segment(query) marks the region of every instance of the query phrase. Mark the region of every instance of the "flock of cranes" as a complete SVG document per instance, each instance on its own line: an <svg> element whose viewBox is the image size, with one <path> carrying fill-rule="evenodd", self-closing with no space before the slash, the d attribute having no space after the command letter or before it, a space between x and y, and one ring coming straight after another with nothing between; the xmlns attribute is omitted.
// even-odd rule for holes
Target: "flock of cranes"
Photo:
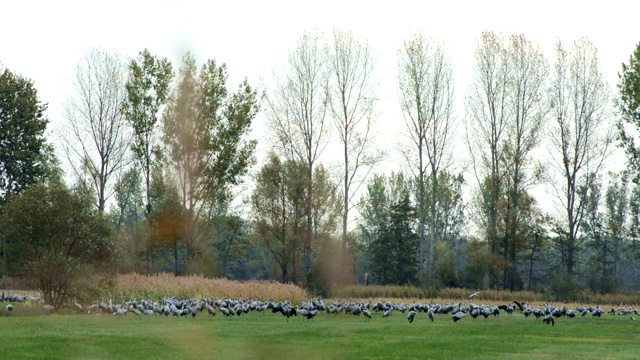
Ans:
<svg viewBox="0 0 640 360"><path fill-rule="evenodd" d="M4 291L0 291L0 303L7 302L9 303L4 307L8 312L12 312L14 309L13 303L25 303L28 301L33 305L37 305L41 299L43 301L43 296L40 292L38 297L20 295L18 294L7 294L6 296Z"/></svg>
<svg viewBox="0 0 640 360"><path fill-rule="evenodd" d="M117 317L123 317L129 314L140 319L147 316L195 317L200 314L207 316L237 317L254 312L263 313L280 314L287 320L292 317L300 317L307 320L313 320L320 312L335 316L340 315L363 316L367 322L374 317L387 318L397 313L406 314L409 323L413 323L420 314L425 314L430 322L438 318L450 317L455 324L468 316L474 319L496 317L502 314L512 315L516 311L527 317L543 319L543 323L554 326L557 318L600 317L606 312L599 306L578 306L569 308L565 305L558 307L547 304L540 306L533 306L515 301L511 304L499 305L475 305L471 296L468 304L456 303L414 303L409 304L378 300L376 303L359 301L334 301L327 304L322 298L307 301L295 306L289 301L272 301L233 299L212 299L204 297L199 300L166 297L160 300L133 300L114 303L111 299L108 303L96 301L85 309L81 304L74 300L74 308L79 312L91 314L110 314ZM8 303L5 307L6 311L13 312L15 303L24 303L28 301L33 305L37 305L42 298L42 293L39 297L25 296L15 294L5 295L3 290L0 294L0 302ZM629 316L632 321L639 311L631 306L627 307L610 308L608 314ZM52 305L44 305L43 310L48 314L57 311Z"/></svg>

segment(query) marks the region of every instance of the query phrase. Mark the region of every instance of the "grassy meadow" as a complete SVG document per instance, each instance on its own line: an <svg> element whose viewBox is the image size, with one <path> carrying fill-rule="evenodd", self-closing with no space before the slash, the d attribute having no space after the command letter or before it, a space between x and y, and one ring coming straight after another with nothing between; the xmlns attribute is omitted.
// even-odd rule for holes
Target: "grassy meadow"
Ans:
<svg viewBox="0 0 640 360"><path fill-rule="evenodd" d="M435 322L429 322L425 313L419 313L412 324L407 323L406 315L396 311L389 318L382 318L382 313L374 314L371 320L346 314L332 315L321 313L311 321L300 318L285 319L282 315L269 313L252 313L238 317L207 316L202 313L194 318L186 318L151 316L140 319L132 314L122 317L107 315L91 315L62 312L47 316L20 316L21 309L17 308L15 312L0 317L0 356L4 358L27 359L381 359L422 359L431 358L472 359L637 359L640 352L640 321L632 321L629 316L605 315L601 318L559 318L553 327L531 317L526 319L521 313L496 317L473 319L469 316L458 323L452 323L450 315L436 315Z"/></svg>

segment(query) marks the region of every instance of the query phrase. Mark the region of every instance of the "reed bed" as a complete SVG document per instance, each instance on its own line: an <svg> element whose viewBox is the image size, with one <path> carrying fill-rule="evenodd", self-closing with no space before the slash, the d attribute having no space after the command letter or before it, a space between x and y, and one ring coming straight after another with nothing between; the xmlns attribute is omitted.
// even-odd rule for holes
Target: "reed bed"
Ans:
<svg viewBox="0 0 640 360"><path fill-rule="evenodd" d="M468 301L470 295L478 290L473 289L457 288L442 288L407 286L387 286L375 285L371 286L357 285L350 285L346 286L334 286L330 292L330 297L338 299L392 299L423 300L444 299L452 301ZM633 305L640 304L640 292L626 292L607 294L599 294L588 291L577 292L575 299L560 299L552 293L525 291L512 292L507 290L480 290L477 301L495 303L511 302L514 300L531 303L558 302L566 301L573 303L609 305L615 306L622 305Z"/></svg>
<svg viewBox="0 0 640 360"><path fill-rule="evenodd" d="M284 284L273 281L252 280L248 281L233 281L223 278L206 278L202 276L176 276L166 273L160 273L152 275L143 275L135 273L117 275L115 288L111 295L114 300L150 298L158 299L166 296L180 298L198 298L203 297L216 298L271 299L277 301L289 300L297 303L307 298L306 292L301 288L292 284Z"/></svg>

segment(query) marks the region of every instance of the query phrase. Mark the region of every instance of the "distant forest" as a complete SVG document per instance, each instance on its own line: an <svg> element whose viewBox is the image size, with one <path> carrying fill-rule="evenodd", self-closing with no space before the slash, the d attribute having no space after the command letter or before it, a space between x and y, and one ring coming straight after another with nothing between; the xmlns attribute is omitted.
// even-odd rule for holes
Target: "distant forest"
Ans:
<svg viewBox="0 0 640 360"><path fill-rule="evenodd" d="M397 93L403 117L396 122L403 138L391 149L380 146L378 95L374 50L347 30L335 29L332 34L305 33L288 53L287 62L274 72L268 90L249 83L229 84L227 66L211 59L199 65L189 52L178 65L145 49L133 60L94 48L79 60L63 112L65 130L60 139L47 138L47 101L38 97L37 86L27 75L0 68L0 237L2 248L2 275L31 278L40 287L63 289L70 279L86 273L172 272L177 275L199 274L230 279L271 279L324 293L336 284L380 284L546 291L569 295L581 288L601 293L640 289L640 161L638 139L640 124L640 42L620 69L616 90L605 82L596 46L585 37L568 44L558 41L552 59L523 34L503 35L485 31L478 40L469 89L454 89L452 62L443 44L419 33L406 40L397 55ZM606 171L614 149L624 149L626 168L618 174ZM257 115L266 119L265 133L253 139L251 130ZM454 98L464 98L463 112L454 108ZM259 164L256 149L269 149ZM399 165L395 170L384 169L385 162ZM553 213L540 204L554 204Z"/></svg>

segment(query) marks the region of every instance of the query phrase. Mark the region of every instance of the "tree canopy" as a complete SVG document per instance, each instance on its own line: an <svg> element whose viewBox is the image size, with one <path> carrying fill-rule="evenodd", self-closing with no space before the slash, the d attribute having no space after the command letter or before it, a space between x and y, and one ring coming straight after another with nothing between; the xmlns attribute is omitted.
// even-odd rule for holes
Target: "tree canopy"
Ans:
<svg viewBox="0 0 640 360"><path fill-rule="evenodd" d="M101 264L106 265L113 257L113 247L110 241L110 228L108 222L92 206L90 199L69 190L63 184L54 181L49 184L37 184L30 187L8 204L0 221L3 236L10 240L7 248L9 273L35 283L44 295L45 302L57 308L66 300L75 280L89 274L92 266Z"/></svg>
<svg viewBox="0 0 640 360"><path fill-rule="evenodd" d="M47 143L45 136L45 131L49 121L45 115L48 106L40 100L36 89L32 81L22 76L16 74L5 68L0 75L0 204L8 201L12 194L17 194L31 184L41 181L47 173L47 164L52 158L52 148Z"/></svg>

